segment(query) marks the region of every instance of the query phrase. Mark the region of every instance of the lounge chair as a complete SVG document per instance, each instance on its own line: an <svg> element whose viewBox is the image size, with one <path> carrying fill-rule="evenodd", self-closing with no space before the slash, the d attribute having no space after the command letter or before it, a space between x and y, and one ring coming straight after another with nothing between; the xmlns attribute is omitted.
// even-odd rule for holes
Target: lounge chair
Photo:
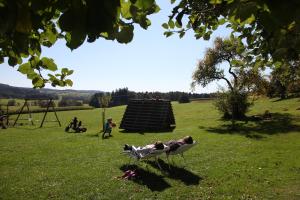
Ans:
<svg viewBox="0 0 300 200"><path fill-rule="evenodd" d="M159 167L161 169L162 169L158 162L158 157L164 153L168 150L168 148L165 144L164 146L164 149L154 149L144 153L145 152L140 151L139 147L132 146L132 149L130 150L124 150L123 153L124 154L128 155L130 158L129 162L130 164L132 158L133 159L136 161L140 161L147 160L153 158L155 159L155 161Z"/></svg>
<svg viewBox="0 0 300 200"><path fill-rule="evenodd" d="M177 155L181 155L181 156L183 159L185 163L185 157L184 159L183 153L185 152L197 144L196 140L195 142L194 140L192 144L182 144L176 149L172 151L167 151L166 154L167 160L170 168L169 157L170 156Z"/></svg>

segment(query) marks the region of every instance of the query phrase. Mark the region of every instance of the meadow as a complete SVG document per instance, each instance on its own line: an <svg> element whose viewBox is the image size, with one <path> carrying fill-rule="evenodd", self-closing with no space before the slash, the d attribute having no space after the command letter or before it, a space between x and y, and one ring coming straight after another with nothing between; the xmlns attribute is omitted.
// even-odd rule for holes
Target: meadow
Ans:
<svg viewBox="0 0 300 200"><path fill-rule="evenodd" d="M221 115L215 110L212 101L202 101L185 104L172 103L176 122L176 128L173 132L153 133L126 133L117 128L113 130L113 137L106 139L102 139L98 136L101 125L101 109L74 111L63 111L58 114L63 126L59 127L54 123L47 123L45 128L37 128L43 115L34 113L34 121L37 126L20 126L4 130L0 129L0 199L149 199L280 199L295 200L300 198L300 99L289 99L280 101L276 99L258 99L248 115L261 115L268 109L272 114L272 118L267 120L250 120L237 122L235 130L231 128L230 123L221 119ZM124 144L145 145L159 140L164 141L181 138L189 134L199 143L185 153L186 163L180 156L174 157L169 170L166 159L163 155L159 161L164 171L159 170L156 164L152 161L127 166L129 158L121 154ZM64 133L64 128L74 116L78 117L89 130L85 133ZM107 108L106 115L112 117L119 125L126 106ZM137 168L138 177L133 180L116 179L128 168ZM48 120L52 121L53 113L49 113Z"/></svg>

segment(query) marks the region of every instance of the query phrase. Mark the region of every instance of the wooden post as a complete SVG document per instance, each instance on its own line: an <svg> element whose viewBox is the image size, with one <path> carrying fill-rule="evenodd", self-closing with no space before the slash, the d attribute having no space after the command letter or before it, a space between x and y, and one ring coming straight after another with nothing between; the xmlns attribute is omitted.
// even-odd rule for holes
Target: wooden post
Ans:
<svg viewBox="0 0 300 200"><path fill-rule="evenodd" d="M29 121L30 121L32 125L34 125L32 115L29 108L27 101L26 99L26 105L29 116Z"/></svg>
<svg viewBox="0 0 300 200"><path fill-rule="evenodd" d="M27 103L27 101L26 99L19 113L18 114L18 115L13 125L13 128L15 126L19 118L23 111L23 110Z"/></svg>
<svg viewBox="0 0 300 200"><path fill-rule="evenodd" d="M105 130L105 107L103 107L102 110L102 132L106 131Z"/></svg>
<svg viewBox="0 0 300 200"><path fill-rule="evenodd" d="M50 99L47 105L47 108L42 120L40 127L41 129L42 127L44 122L47 114L49 110L49 107L52 105L52 110L53 110L58 123L59 123L60 128L61 126L61 124L56 112L55 107L54 109L54 104L53 106L52 103L52 99Z"/></svg>

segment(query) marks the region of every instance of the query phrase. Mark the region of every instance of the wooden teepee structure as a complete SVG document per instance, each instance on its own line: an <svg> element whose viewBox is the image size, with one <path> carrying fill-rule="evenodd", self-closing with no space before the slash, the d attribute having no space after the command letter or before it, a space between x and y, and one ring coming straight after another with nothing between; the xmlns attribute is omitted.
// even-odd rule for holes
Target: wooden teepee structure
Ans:
<svg viewBox="0 0 300 200"><path fill-rule="evenodd" d="M175 120L172 107L171 102L167 100L155 99L137 99L129 101L129 102L124 114L120 127L122 129L129 131L161 131L170 130L175 128Z"/></svg>

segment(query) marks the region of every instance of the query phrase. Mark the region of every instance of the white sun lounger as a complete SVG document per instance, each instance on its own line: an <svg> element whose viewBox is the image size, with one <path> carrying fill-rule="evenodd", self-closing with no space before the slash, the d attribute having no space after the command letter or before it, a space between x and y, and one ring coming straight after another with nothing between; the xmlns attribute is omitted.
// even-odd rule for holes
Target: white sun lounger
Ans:
<svg viewBox="0 0 300 200"><path fill-rule="evenodd" d="M185 159L183 155L184 151L185 152L196 145L198 143L195 141L194 140L192 144L183 144L175 150L174 151L166 152L166 155L168 162L170 168L169 160L169 156L176 155L181 155L181 156L184 160L185 162Z"/></svg>
<svg viewBox="0 0 300 200"><path fill-rule="evenodd" d="M143 152L139 147L132 146L132 150L125 150L122 152L130 157L130 159L129 163L130 163L132 158L133 159L136 161L140 161L147 160L153 158L155 159L155 161L161 170L161 167L158 162L158 157L164 153L165 153L167 149L168 151L168 147L165 145L164 144L164 149L158 150L154 149L146 152L147 151Z"/></svg>

